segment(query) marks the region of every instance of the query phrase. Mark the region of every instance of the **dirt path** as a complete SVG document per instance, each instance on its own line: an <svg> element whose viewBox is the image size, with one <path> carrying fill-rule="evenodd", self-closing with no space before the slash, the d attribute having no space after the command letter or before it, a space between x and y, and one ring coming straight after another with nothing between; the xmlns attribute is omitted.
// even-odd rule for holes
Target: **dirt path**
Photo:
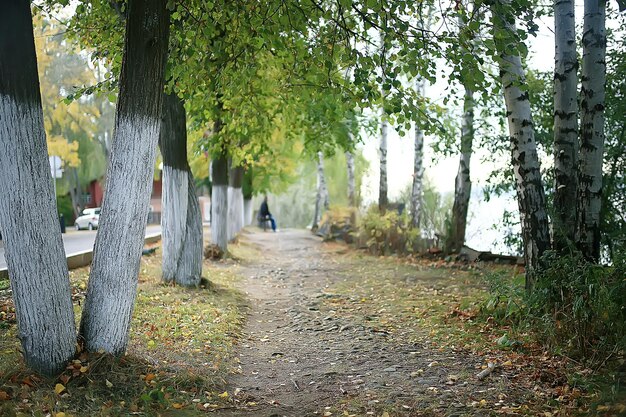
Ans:
<svg viewBox="0 0 626 417"><path fill-rule="evenodd" d="M244 232L242 242L257 247L263 256L253 262L243 263L244 289L250 300L249 318L239 350L240 372L229 381L229 392L235 395L238 408L220 411L218 415L281 416L336 415L389 415L426 416L518 415L519 404L534 395L515 386L515 372L481 381L475 379L475 374L485 362L485 358L461 349L433 347L425 335L408 337L401 329L393 334L367 321L358 308L335 308L342 297L331 290L337 285L348 285L359 280L358 270L341 255L345 249L338 245L326 245L306 231L289 230L279 233ZM419 271L414 268L398 272L407 275L411 285L420 285Z"/></svg>

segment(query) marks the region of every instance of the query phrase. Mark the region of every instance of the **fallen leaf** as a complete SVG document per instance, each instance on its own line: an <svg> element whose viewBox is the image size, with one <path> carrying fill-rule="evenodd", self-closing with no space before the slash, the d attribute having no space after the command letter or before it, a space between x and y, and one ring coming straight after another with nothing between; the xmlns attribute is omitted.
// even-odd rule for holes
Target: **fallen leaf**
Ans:
<svg viewBox="0 0 626 417"><path fill-rule="evenodd" d="M145 376L144 380L147 382L149 382L155 378L157 376L153 373L149 373Z"/></svg>
<svg viewBox="0 0 626 417"><path fill-rule="evenodd" d="M55 386L54 390L56 394L61 394L66 389L64 385L59 383L58 382Z"/></svg>
<svg viewBox="0 0 626 417"><path fill-rule="evenodd" d="M0 390L0 401L5 401L10 399L10 397L8 393L2 390Z"/></svg>
<svg viewBox="0 0 626 417"><path fill-rule="evenodd" d="M64 417L67 415L63 412L59 412L55 414L55 417Z"/></svg>
<svg viewBox="0 0 626 417"><path fill-rule="evenodd" d="M109 388L112 388L113 386L113 384L107 379L105 379L106 386Z"/></svg>
<svg viewBox="0 0 626 417"><path fill-rule="evenodd" d="M219 397L224 398L228 398L229 396L228 392L226 391L221 394L219 394Z"/></svg>
<svg viewBox="0 0 626 417"><path fill-rule="evenodd" d="M174 403L173 402L172 407L176 409L181 409L183 408L183 404L179 403Z"/></svg>

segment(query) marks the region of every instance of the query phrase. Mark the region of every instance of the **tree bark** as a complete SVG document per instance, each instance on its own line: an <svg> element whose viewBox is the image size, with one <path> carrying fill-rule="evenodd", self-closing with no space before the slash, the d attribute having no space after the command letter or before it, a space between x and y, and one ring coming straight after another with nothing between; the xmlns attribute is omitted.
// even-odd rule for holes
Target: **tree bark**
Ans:
<svg viewBox="0 0 626 417"><path fill-rule="evenodd" d="M194 179L187 158L187 141L186 118L184 103L174 94L169 94L164 96L162 122L159 143L163 160L162 227L163 256L162 261L162 279L166 282L175 282L180 285L187 286L197 286L200 282L202 271L202 218L196 193Z"/></svg>
<svg viewBox="0 0 626 417"><path fill-rule="evenodd" d="M420 219L423 188L423 154L424 134L418 123L416 123L415 128L414 155L414 167L412 187L410 205L411 203L411 225L416 228L420 226ZM417 83L417 92L420 97L423 97L425 93L425 86L424 81L420 79Z"/></svg>
<svg viewBox="0 0 626 417"><path fill-rule="evenodd" d="M317 189L315 206L313 222L313 228L317 227L320 219L321 219L322 209L327 210L329 209L329 199L328 190L326 184L324 172L324 157L322 152L318 152L317 171Z"/></svg>
<svg viewBox="0 0 626 417"><path fill-rule="evenodd" d="M235 167L231 167L229 174L228 201L228 215L229 219L228 224L228 230L229 240L234 239L244 225L244 201L242 188L243 184L244 169L240 166Z"/></svg>
<svg viewBox="0 0 626 417"><path fill-rule="evenodd" d="M602 0L585 0L584 5L582 74L581 103L581 137L579 159L578 186L577 222L576 241L578 247L587 259L597 262L600 257L600 218L602 195L602 170L604 147L604 115L606 72L606 42L605 23L606 3Z"/></svg>
<svg viewBox="0 0 626 417"><path fill-rule="evenodd" d="M347 169L348 195L348 203L350 208L356 208L356 196L355 175L354 154L350 151L346 151L345 153Z"/></svg>
<svg viewBox="0 0 626 417"><path fill-rule="evenodd" d="M473 127L474 109L473 93L466 85L465 89L464 110L461 132L461 151L459 167L455 182L455 194L452 212L452 217L450 235L445 249L449 252L459 252L464 244L466 232L468 210L471 193L470 160L471 160L474 131Z"/></svg>
<svg viewBox="0 0 626 417"><path fill-rule="evenodd" d="M227 251L228 239L228 186L229 180L228 160L226 155L223 154L212 160L212 182L211 205L211 232L212 242L220 247L223 251ZM220 124L216 122L216 129L220 130Z"/></svg>
<svg viewBox="0 0 626 417"><path fill-rule="evenodd" d="M60 230L48 158L34 42L30 2L25 0L4 2L0 19L0 218L2 222L2 234L18 326L18 334L26 364L35 371L47 375L53 375L63 370L75 352L75 327L67 265Z"/></svg>
<svg viewBox="0 0 626 417"><path fill-rule="evenodd" d="M165 67L168 43L169 21L165 0L130 0L126 28L125 47L119 84L120 90L116 114L114 138L107 173L107 179L99 230L95 241L94 254L81 325L80 333L89 351L101 351L119 355L126 350L136 291L139 266L147 220L155 157L161 122Z"/></svg>
<svg viewBox="0 0 626 417"><path fill-rule="evenodd" d="M554 173L555 181L553 233L554 248L560 251L564 250L575 240L576 219L577 177L578 131L577 116L578 112L577 97L577 74L578 62L576 51L574 0L556 0L554 5L555 19L555 62L554 85Z"/></svg>
<svg viewBox="0 0 626 417"><path fill-rule="evenodd" d="M549 248L550 241L545 196L537 152L527 87L520 56L515 54L511 55L504 51L499 51L500 55L498 61L504 93L509 129L512 163L516 184L526 267L526 290L531 290L534 283L534 274L539 265L540 258L544 251ZM513 18L510 13L503 12L503 8L509 5L507 0L500 0L495 3L492 10L495 28L501 28L512 34L517 33Z"/></svg>
<svg viewBox="0 0 626 417"><path fill-rule="evenodd" d="M383 112L381 122L381 133L379 149L380 172L379 187L379 194L378 203L380 212L385 213L388 203L388 195L387 172L387 138L388 124L385 113Z"/></svg>

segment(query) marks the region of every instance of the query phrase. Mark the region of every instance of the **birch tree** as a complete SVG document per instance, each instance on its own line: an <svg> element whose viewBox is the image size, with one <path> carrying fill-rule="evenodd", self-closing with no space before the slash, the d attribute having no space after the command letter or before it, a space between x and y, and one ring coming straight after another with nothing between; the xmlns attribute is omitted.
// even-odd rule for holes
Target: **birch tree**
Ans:
<svg viewBox="0 0 626 417"><path fill-rule="evenodd" d="M26 364L36 371L46 375L53 375L63 370L75 352L75 327L68 272L60 229L48 158L35 50L30 2L25 0L4 2L0 19L0 221L18 327L18 334Z"/></svg>
<svg viewBox="0 0 626 417"><path fill-rule="evenodd" d="M416 228L420 226L420 222L421 206L423 190L423 156L424 132L417 121L415 125L414 152L414 157L413 178L410 201L411 207L411 225ZM420 97L424 97L425 91L425 82L421 79L417 81L417 93Z"/></svg>
<svg viewBox="0 0 626 417"><path fill-rule="evenodd" d="M515 16L507 0L497 0L492 7L494 38L499 39L496 43L498 56L497 60L500 70L501 83L503 87L508 124L512 162L515 180L522 232L526 270L526 287L529 291L533 285L534 273L539 265L540 256L550 245L545 196L534 134L529 98L519 51L521 47L516 35Z"/></svg>
<svg viewBox="0 0 626 417"><path fill-rule="evenodd" d="M317 155L317 188L315 205L313 221L313 228L317 227L322 214L322 210L329 210L329 196L328 189L326 183L324 171L324 157L321 151Z"/></svg>
<svg viewBox="0 0 626 417"><path fill-rule="evenodd" d="M119 355L126 350L136 291L140 260L147 220L154 162L161 123L165 67L168 43L169 21L165 0L131 0L128 5L124 51L119 84L119 97L116 111L115 130L108 168L105 194L99 228L95 243L94 254L80 329L80 335L89 351L103 351Z"/></svg>
<svg viewBox="0 0 626 417"><path fill-rule="evenodd" d="M606 53L606 41L605 24L606 2L602 0L585 0L582 45L583 43L581 101L581 132L579 158L577 219L576 239L578 247L586 258L597 262L600 257L600 215L602 196L602 169L604 146L604 118L606 67L605 57Z"/></svg>
<svg viewBox="0 0 626 417"><path fill-rule="evenodd" d="M554 2L555 26L555 59L554 82L554 176L555 180L554 203L553 236L555 250L563 250L575 240L577 185L578 133L577 76L578 61L576 51L574 0L558 0Z"/></svg>
<svg viewBox="0 0 626 417"><path fill-rule="evenodd" d="M474 103L472 90L467 86L465 86L464 105L464 110L461 131L461 141L459 166L455 181L455 190L450 233L446 247L449 252L459 252L464 244L466 232L468 210L471 193L470 160L471 160L474 131L473 125L474 121Z"/></svg>
<svg viewBox="0 0 626 417"><path fill-rule="evenodd" d="M172 282L185 286L197 286L200 282L202 271L203 234L201 213L195 187L195 182L187 158L187 140L186 117L184 103L174 93L165 95L163 105L163 119L159 139L159 145L163 160L163 182L162 203L163 211L161 223L162 229L163 254L162 261L162 280L167 283Z"/></svg>

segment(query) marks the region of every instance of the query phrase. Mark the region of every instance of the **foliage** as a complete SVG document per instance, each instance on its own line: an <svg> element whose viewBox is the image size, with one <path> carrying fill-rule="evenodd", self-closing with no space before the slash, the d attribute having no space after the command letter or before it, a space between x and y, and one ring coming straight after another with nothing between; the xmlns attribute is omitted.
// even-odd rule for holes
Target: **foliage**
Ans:
<svg viewBox="0 0 626 417"><path fill-rule="evenodd" d="M412 227L410 219L406 213L400 214L395 210L388 210L385 214L381 214L376 205L372 205L363 216L359 219L359 240L363 241L371 253L378 255L387 255L392 253L403 254L414 253L423 248L419 229Z"/></svg>
<svg viewBox="0 0 626 417"><path fill-rule="evenodd" d="M520 276L504 270L497 271L489 275L490 296L483 306L483 313L516 325L523 332L531 332L538 341L557 353L584 359L593 366L603 365L612 356L620 354L626 346L626 275L626 257L620 255L613 267L605 267L586 262L578 252L566 257L548 250L542 259L543 268L537 272L537 282L533 292L529 293L524 290L524 283Z"/></svg>

